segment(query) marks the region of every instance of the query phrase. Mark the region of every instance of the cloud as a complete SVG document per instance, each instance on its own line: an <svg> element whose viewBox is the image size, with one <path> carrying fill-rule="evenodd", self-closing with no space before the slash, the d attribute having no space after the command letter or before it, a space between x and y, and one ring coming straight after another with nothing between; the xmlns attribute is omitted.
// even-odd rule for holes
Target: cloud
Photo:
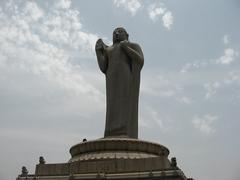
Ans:
<svg viewBox="0 0 240 180"><path fill-rule="evenodd" d="M80 15L79 11L70 8L70 4L64 3L60 3L66 1L57 1L54 5L52 11L48 11L48 17L45 18L42 25L38 24L39 29L40 27L40 35L46 36L51 42L62 46L73 51L76 50L81 51L77 54L80 54L82 56L92 56L93 58L95 43L97 39L97 35L91 33L85 32L82 29L82 24L80 20ZM62 9L58 9L58 7L62 7ZM68 8L67 12L66 8Z"/></svg>
<svg viewBox="0 0 240 180"><path fill-rule="evenodd" d="M229 34L228 36L227 34L223 36L222 40L225 45L229 44L230 42Z"/></svg>
<svg viewBox="0 0 240 180"><path fill-rule="evenodd" d="M71 1L63 0L65 1L54 1L54 3L49 3L49 10L43 10L35 1L28 1L16 2L10 1L2 6L2 10L0 14L0 57L4 57L0 59L0 67L1 71L8 68L8 72L12 74L20 70L24 72L44 77L47 81L59 83L59 87L72 91L77 94L82 93L92 95L96 98L101 97L101 92L90 83L85 80L85 73L83 68L79 65L74 65L70 62L74 59L83 59L84 57L93 58L94 56L94 47L97 37L95 34L84 32L82 29L79 12L71 8Z"/></svg>
<svg viewBox="0 0 240 180"><path fill-rule="evenodd" d="M20 140L18 139L24 139L29 141L33 141L37 142L42 143L42 142L51 144L52 143L60 144L64 145L64 142L66 145L66 142L70 140L71 142L73 139L77 140L75 139L79 138L79 134L75 132L76 133L72 133L68 132L68 133L61 131L61 132L51 129L53 130L35 129L30 130L28 129L2 129L0 133L1 137L12 139L18 138L16 139Z"/></svg>
<svg viewBox="0 0 240 180"><path fill-rule="evenodd" d="M238 51L235 50L231 48L227 48L225 49L224 50L224 55L223 55L218 58L212 59L214 58L199 60L197 60L193 62L189 62L183 65L180 71L182 73L186 73L192 70L195 70L205 68L209 66L210 65L217 65L215 64L227 65L231 64L235 61L239 54Z"/></svg>
<svg viewBox="0 0 240 180"><path fill-rule="evenodd" d="M40 20L38 19L42 17L43 17L44 14L42 10L38 7L36 3L32 2L27 2L24 10L23 11L24 15L26 16L26 20L30 18L31 19L34 21Z"/></svg>
<svg viewBox="0 0 240 180"><path fill-rule="evenodd" d="M216 95L217 89L219 89L221 86L222 85L218 82L215 82L211 83L206 83L205 82L204 87L206 90L207 91L205 97L207 99L211 98L215 93Z"/></svg>
<svg viewBox="0 0 240 180"><path fill-rule="evenodd" d="M181 70L179 71L182 73L186 73L193 69L198 69L206 67L209 63L210 62L206 62L202 60L200 61L196 61L187 63L184 65L183 66Z"/></svg>
<svg viewBox="0 0 240 180"><path fill-rule="evenodd" d="M172 12L168 11L163 15L162 19L164 27L168 29L171 29L171 27L173 23L173 17Z"/></svg>
<svg viewBox="0 0 240 180"><path fill-rule="evenodd" d="M159 75L157 76L156 76L154 81L147 81L150 82L155 82L152 84L146 84L141 87L142 92L146 93L153 96L164 97L168 98L173 97L180 91L181 91L181 87L178 85L174 83L170 80L164 76L160 75Z"/></svg>
<svg viewBox="0 0 240 180"><path fill-rule="evenodd" d="M114 0L114 5L118 6L116 7L121 7L125 9L126 10L131 13L132 16L134 16L137 12L142 6L142 5L139 0Z"/></svg>
<svg viewBox="0 0 240 180"><path fill-rule="evenodd" d="M5 1L1 2L0 13L0 109L1 118L0 141L5 146L1 150L1 155L0 159L4 159L8 153L8 149L13 149L12 153L17 157L9 161L7 159L0 162L0 167L6 167L7 171L3 172L0 176L10 180L16 177L18 168L23 163L28 167L32 167L34 173L35 158L42 153L50 154L51 158L55 156L55 162L61 160L65 161L61 155L56 155L60 151L66 152L69 147L80 140L84 137L91 138L100 136L104 119L99 112L103 111L105 99L98 82L101 77L97 76L93 69L86 66L87 60L90 61L95 58L94 46L98 36L94 33L83 30L80 12L71 6L71 1L60 1ZM81 66L83 61L86 61L85 66ZM96 124L97 129L91 125Z"/></svg>
<svg viewBox="0 0 240 180"><path fill-rule="evenodd" d="M151 98L151 97L164 99L168 101L171 100L175 102L176 103L180 103L185 105L189 105L193 103L193 101L191 97L189 97L182 85L183 83L182 79L177 79L176 77L177 75L173 74L173 80L170 76L168 77L165 75L159 75L152 77L147 77L147 79L143 79L143 83L141 86L141 92L145 94Z"/></svg>
<svg viewBox="0 0 240 180"><path fill-rule="evenodd" d="M193 103L192 102L191 98L184 96L177 99L177 100L182 103L189 105Z"/></svg>
<svg viewBox="0 0 240 180"><path fill-rule="evenodd" d="M165 13L167 9L163 7L156 7L157 5L155 4L153 4L149 6L149 18L154 21L157 21L159 17L160 17Z"/></svg>
<svg viewBox="0 0 240 180"><path fill-rule="evenodd" d="M226 84L230 84L238 82L240 82L240 72L236 71L231 71L230 73L229 71L228 77L224 79L224 83Z"/></svg>
<svg viewBox="0 0 240 180"><path fill-rule="evenodd" d="M173 17L172 12L167 9L164 5L163 3L154 3L150 5L149 4L148 13L149 17L152 21L156 22L157 20L161 19L163 23L163 25L166 29L170 30L173 23L174 18Z"/></svg>
<svg viewBox="0 0 240 180"><path fill-rule="evenodd" d="M160 19L162 20L163 25L166 29L170 30L173 23L174 18L171 11L168 10L163 3L152 3L154 4L150 4L148 8L148 15L150 19L154 22L155 22ZM132 16L136 15L137 11L138 11L141 9L142 5L139 0L115 0L113 1L115 6L118 7L124 8L126 10L131 13Z"/></svg>
<svg viewBox="0 0 240 180"><path fill-rule="evenodd" d="M146 108L147 110L147 114L148 118L147 116L148 121L144 123L148 124L151 123L151 124L153 123L160 128L161 132L165 133L169 132L173 129L173 125L172 124L173 120L168 116L164 115L164 116L159 113L158 111L151 107L147 106Z"/></svg>
<svg viewBox="0 0 240 180"><path fill-rule="evenodd" d="M208 135L211 134L215 133L217 131L212 127L214 122L216 122L219 118L219 117L214 115L208 114L205 115L201 117L199 116L195 116L192 121L193 126L197 129L204 134Z"/></svg>
<svg viewBox="0 0 240 180"><path fill-rule="evenodd" d="M55 2L55 6L56 8L65 9L69 9L71 5L71 0L59 0Z"/></svg>
<svg viewBox="0 0 240 180"><path fill-rule="evenodd" d="M152 97L156 97L166 99L170 99L174 101L182 104L189 105L193 103L193 101L191 97L187 94L182 84L184 84L184 83L181 78L179 79L175 77L178 75L174 74L171 79L171 76L167 77L166 75L159 75L152 77L147 77L147 79L143 79L143 83L141 86L141 92L145 93L147 95Z"/></svg>
<svg viewBox="0 0 240 180"><path fill-rule="evenodd" d="M235 61L235 59L238 55L238 51L237 53L234 49L230 48L228 48L224 50L224 55L220 57L220 58L216 60L216 63L226 65L230 64Z"/></svg>
<svg viewBox="0 0 240 180"><path fill-rule="evenodd" d="M239 85L240 81L240 75L239 71L231 71L224 75L226 76L215 81L206 83L203 85L206 91L205 98L208 99L212 98L217 92L220 88L224 90L225 88L226 92L230 92L233 89L234 85ZM231 95L234 95L234 93L233 91Z"/></svg>

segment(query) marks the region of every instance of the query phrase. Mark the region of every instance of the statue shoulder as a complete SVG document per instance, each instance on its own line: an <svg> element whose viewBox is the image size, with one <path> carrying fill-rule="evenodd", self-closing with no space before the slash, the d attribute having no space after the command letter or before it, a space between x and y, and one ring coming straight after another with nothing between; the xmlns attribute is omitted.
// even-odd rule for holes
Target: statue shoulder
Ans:
<svg viewBox="0 0 240 180"><path fill-rule="evenodd" d="M142 53L142 50L139 44L131 42L130 43L130 47L135 50Z"/></svg>
<svg viewBox="0 0 240 180"><path fill-rule="evenodd" d="M136 49L141 49L140 45L136 43L132 42L128 42L130 43L130 47Z"/></svg>

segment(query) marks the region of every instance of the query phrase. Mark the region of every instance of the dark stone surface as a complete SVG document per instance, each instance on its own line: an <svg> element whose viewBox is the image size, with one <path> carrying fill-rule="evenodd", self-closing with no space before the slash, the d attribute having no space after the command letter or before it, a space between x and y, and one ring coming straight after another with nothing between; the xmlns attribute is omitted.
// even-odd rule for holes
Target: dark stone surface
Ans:
<svg viewBox="0 0 240 180"><path fill-rule="evenodd" d="M166 176L166 172L171 172L171 175L178 175L178 173L182 171L179 169L172 169L171 167L167 167L167 162L164 163L163 159L160 157L155 158L139 159L124 159L108 160L82 161L73 162L71 163L53 164L37 165L36 170L35 177L54 176L61 176L82 174L95 174L102 173L110 175L117 174L122 174L120 175L137 172L139 173L150 172L154 173L155 172L162 172L160 176ZM183 172L182 175L184 177Z"/></svg>
<svg viewBox="0 0 240 180"><path fill-rule="evenodd" d="M39 164L45 164L46 162L43 156L40 156L39 159Z"/></svg>
<svg viewBox="0 0 240 180"><path fill-rule="evenodd" d="M121 173L107 173L103 171L99 171L98 173L80 174L57 175L29 175L26 177L18 177L17 180L37 180L35 179L42 180L75 180L79 179L86 180L86 179L93 180L101 179L128 180L178 180L188 180L184 175L182 171L180 170L164 170L162 171L149 171L141 172Z"/></svg>
<svg viewBox="0 0 240 180"><path fill-rule="evenodd" d="M101 139L91 141L83 142L82 142L78 144L71 147L70 152L72 156L72 157L69 162L80 161L96 160L105 159L140 159L156 157L163 157L168 161L167 156L168 158L169 151L167 148L162 145L155 143L150 142L136 139L124 138L105 138Z"/></svg>
<svg viewBox="0 0 240 180"><path fill-rule="evenodd" d="M169 150L165 147L159 144L135 139L123 138L106 138L97 140L82 142L72 147L70 151L72 156L71 160L67 163L55 164L38 164L36 167L36 171L35 173L36 177L53 176L61 176L74 175L95 174L102 173L110 175L118 176L117 174L123 175L128 173L141 172L149 172L166 171L171 172L175 176L174 172L180 170L171 166L171 163L168 159ZM165 174L160 175L165 177Z"/></svg>
<svg viewBox="0 0 240 180"><path fill-rule="evenodd" d="M68 163L61 163L57 164L40 164L36 165L35 174L37 176L54 176L52 175L56 176L69 175L69 168L70 164Z"/></svg>
<svg viewBox="0 0 240 180"><path fill-rule="evenodd" d="M113 33L113 45L109 46L105 45L101 39L98 40L95 47L98 63L101 70L106 76L106 88L107 102L106 119L105 132L104 137L124 135L131 138L138 138L138 100L139 96L140 76L140 72L143 66L144 59L142 51L139 45L128 41L128 34L124 28L116 28Z"/></svg>
<svg viewBox="0 0 240 180"><path fill-rule="evenodd" d="M28 171L26 167L24 165L22 168L22 172L20 176L24 177L28 175Z"/></svg>

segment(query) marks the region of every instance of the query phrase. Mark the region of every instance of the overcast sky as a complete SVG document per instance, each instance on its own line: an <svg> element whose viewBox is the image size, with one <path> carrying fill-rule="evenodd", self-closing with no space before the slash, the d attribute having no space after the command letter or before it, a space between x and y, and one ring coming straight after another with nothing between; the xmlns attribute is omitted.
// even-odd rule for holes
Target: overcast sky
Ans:
<svg viewBox="0 0 240 180"><path fill-rule="evenodd" d="M21 171L21 167L26 166L30 173L34 173L39 156L44 156L47 163L60 163L67 162L70 158L69 150L72 145L80 142L83 138L96 139L103 136L105 121L105 78L98 67L94 50L96 40L101 37L109 46L112 42L112 31L119 26L125 27L129 34L130 41L138 43L142 47L145 58L145 64L142 71L139 111L139 138L163 144L170 149L170 157L176 156L180 167L188 177L192 177L198 180L240 180L240 157L239 122L240 112L239 108L240 102L240 0L234 0L145 0L88 0L83 1L71 0L46 1L40 0L15 0L9 1L1 0L0 5L0 153L0 180L13 180Z"/></svg>

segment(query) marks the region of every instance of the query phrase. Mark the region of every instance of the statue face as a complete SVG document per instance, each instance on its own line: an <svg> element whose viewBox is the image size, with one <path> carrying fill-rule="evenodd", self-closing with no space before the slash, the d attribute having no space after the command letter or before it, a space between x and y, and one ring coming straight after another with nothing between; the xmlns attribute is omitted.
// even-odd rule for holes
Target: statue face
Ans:
<svg viewBox="0 0 240 180"><path fill-rule="evenodd" d="M117 43L123 41L124 40L128 40L128 34L124 28L116 28L113 33L113 43Z"/></svg>

